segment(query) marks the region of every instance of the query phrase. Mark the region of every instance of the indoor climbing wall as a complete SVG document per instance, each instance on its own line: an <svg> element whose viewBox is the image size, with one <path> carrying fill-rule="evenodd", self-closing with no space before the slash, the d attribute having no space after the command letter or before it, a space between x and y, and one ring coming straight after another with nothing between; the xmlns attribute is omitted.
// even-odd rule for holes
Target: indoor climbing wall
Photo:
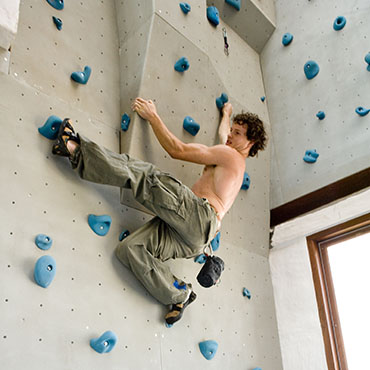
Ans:
<svg viewBox="0 0 370 370"><path fill-rule="evenodd" d="M272 148L271 209L365 169L369 166L370 115L361 116L354 111L359 107L370 109L368 83L370 75L365 58L369 52L370 25L368 21L369 2L365 0L350 1L344 0L332 2L276 0L277 29L261 54L261 60L270 118L272 123L273 143ZM319 73L313 79L307 79L304 72L304 65L309 61L317 62ZM319 155L314 163L307 163L303 159L307 150L316 151ZM282 45L283 35L289 32L294 38L287 46ZM315 115L320 111L325 112L325 118L321 120ZM337 26L338 30L334 30L334 22Z"/></svg>
<svg viewBox="0 0 370 370"><path fill-rule="evenodd" d="M0 73L0 104L3 146L0 157L3 171L1 211L0 248L2 259L0 266L0 294L1 316L0 343L1 369L143 369L206 368L281 369L281 358L268 260L269 232L269 148L256 158L246 160L246 169L251 179L250 189L241 191L234 206L224 219L218 255L224 259L226 266L221 282L211 289L202 288L194 279L202 266L191 260L169 261L178 276L192 283L198 296L197 301L187 309L182 320L169 329L163 323L168 308L158 304L116 258L113 253L122 230L134 231L151 218L150 214L140 211L127 194L116 189L83 181L71 170L67 159L51 155L51 141L37 131L50 116L70 117L78 131L114 151L124 150L171 172L189 186L199 175L202 167L171 160L160 147L147 124L130 111L130 102L138 95L156 101L158 112L171 130L182 140L213 145L217 137L219 114L215 101L223 92L227 93L236 113L243 109L258 113L270 131L266 105L260 98L265 95L258 53L221 18L219 26L211 25L206 16L207 2L189 1L192 11L185 15L175 1L71 1L21 1L17 34L11 45L9 72ZM55 277L47 289L37 285L33 276L36 263L43 256L53 256ZM115 332L117 342L111 353L99 354L90 347L90 340L98 338L107 331ZM97 236L87 223L89 214L110 216L113 221L106 236ZM211 339L218 343L217 353L210 362L199 351L199 343ZM186 114L201 125L197 136L193 137L181 127ZM43 250L36 246L35 237L42 233L52 239L51 249ZM180 57L188 57L190 69L181 73L174 71L174 64ZM125 112L132 118L128 131L120 133L121 117ZM230 53L225 55L223 26L226 30ZM64 3L64 9L57 10L48 3ZM73 81L70 74L76 73L84 84ZM245 287L251 294L250 299L242 294Z"/></svg>

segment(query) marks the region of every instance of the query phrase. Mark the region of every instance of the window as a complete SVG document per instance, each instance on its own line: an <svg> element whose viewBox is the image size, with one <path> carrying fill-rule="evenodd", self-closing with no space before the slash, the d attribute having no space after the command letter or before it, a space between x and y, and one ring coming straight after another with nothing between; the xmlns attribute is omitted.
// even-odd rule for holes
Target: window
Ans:
<svg viewBox="0 0 370 370"><path fill-rule="evenodd" d="M319 313L323 336L328 367L329 370L346 370L366 365L365 363L357 364L361 360L358 353L367 341L367 337L359 334L370 324L366 314L370 301L367 297L368 286L370 279L362 276L369 274L370 257L365 257L364 253L370 254L370 214L368 214L307 237L308 247ZM367 352L360 352L365 356ZM362 268L366 262L366 268ZM367 329L366 334L370 334Z"/></svg>

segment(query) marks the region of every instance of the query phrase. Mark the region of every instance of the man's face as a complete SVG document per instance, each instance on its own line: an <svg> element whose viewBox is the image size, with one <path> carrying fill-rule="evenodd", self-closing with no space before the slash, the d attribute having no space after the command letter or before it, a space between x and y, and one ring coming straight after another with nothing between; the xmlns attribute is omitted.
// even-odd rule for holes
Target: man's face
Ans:
<svg viewBox="0 0 370 370"><path fill-rule="evenodd" d="M245 149L248 145L249 141L246 136L247 127L244 125L240 125L237 123L233 123L229 135L228 134L226 145L230 146L233 148L237 150L241 150Z"/></svg>

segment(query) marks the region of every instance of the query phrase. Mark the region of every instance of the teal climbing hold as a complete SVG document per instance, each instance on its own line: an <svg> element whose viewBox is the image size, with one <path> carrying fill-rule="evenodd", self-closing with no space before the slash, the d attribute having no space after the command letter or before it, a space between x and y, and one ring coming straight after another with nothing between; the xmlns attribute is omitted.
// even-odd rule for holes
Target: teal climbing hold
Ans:
<svg viewBox="0 0 370 370"><path fill-rule="evenodd" d="M190 65L188 59L186 57L182 57L175 63L174 68L175 70L179 72L183 72L189 69Z"/></svg>
<svg viewBox="0 0 370 370"><path fill-rule="evenodd" d="M121 128L123 131L127 131L129 127L130 123L130 118L125 112L122 116L121 123Z"/></svg>
<svg viewBox="0 0 370 370"><path fill-rule="evenodd" d="M91 67L87 66L86 65L83 72L78 71L71 74L71 79L80 84L86 84L88 81L90 77L91 73Z"/></svg>
<svg viewBox="0 0 370 370"><path fill-rule="evenodd" d="M208 340L199 343L199 347L202 354L207 360L211 360L215 355L217 351L218 347L218 343L216 341L212 340Z"/></svg>
<svg viewBox="0 0 370 370"><path fill-rule="evenodd" d="M228 102L228 95L226 93L222 93L220 97L216 98L216 105L219 110L221 110L226 102Z"/></svg>
<svg viewBox="0 0 370 370"><path fill-rule="evenodd" d="M316 151L316 149L312 150L306 150L305 155L303 159L305 162L310 163L315 163L319 155Z"/></svg>
<svg viewBox="0 0 370 370"><path fill-rule="evenodd" d="M367 109L361 106L359 107L357 107L356 110L355 110L358 115L362 116L366 116L370 111L370 109Z"/></svg>
<svg viewBox="0 0 370 370"><path fill-rule="evenodd" d="M314 61L310 60L304 64L304 72L306 76L306 78L310 80L314 78L319 72L320 69L318 64Z"/></svg>
<svg viewBox="0 0 370 370"><path fill-rule="evenodd" d="M192 135L195 136L198 132L200 128L200 126L199 124L195 122L193 118L189 116L186 116L184 119L183 124L183 128Z"/></svg>
<svg viewBox="0 0 370 370"><path fill-rule="evenodd" d="M250 292L247 288L243 288L243 296L248 297L246 298L251 299L251 294Z"/></svg>
<svg viewBox="0 0 370 370"><path fill-rule="evenodd" d="M250 177L247 172L245 172L243 178L243 182L241 188L241 189L246 190L248 190L250 186L250 181L251 183Z"/></svg>
<svg viewBox="0 0 370 370"><path fill-rule="evenodd" d="M111 331L105 331L99 338L93 339L90 340L90 345L96 352L101 353L109 353L114 347L118 339L115 333Z"/></svg>
<svg viewBox="0 0 370 370"><path fill-rule="evenodd" d="M366 54L365 58L364 58L366 63L368 64L367 69L369 72L370 70L370 52Z"/></svg>
<svg viewBox="0 0 370 370"><path fill-rule="evenodd" d="M259 367L257 367L252 370L263 370Z"/></svg>
<svg viewBox="0 0 370 370"><path fill-rule="evenodd" d="M282 38L282 43L284 46L288 46L293 40L294 37L293 36L291 33L285 33Z"/></svg>
<svg viewBox="0 0 370 370"><path fill-rule="evenodd" d="M321 111L319 111L316 115L316 117L320 120L322 120L326 117L325 112Z"/></svg>
<svg viewBox="0 0 370 370"><path fill-rule="evenodd" d="M37 246L39 248L43 250L49 250L52 245L52 238L44 234L38 234L35 239L35 243Z"/></svg>
<svg viewBox="0 0 370 370"><path fill-rule="evenodd" d="M343 29L346 24L346 18L343 16L338 16L334 21L333 26L334 30L338 31L342 29Z"/></svg>
<svg viewBox="0 0 370 370"><path fill-rule="evenodd" d="M181 286L177 280L172 284L178 289L181 290L185 290L187 289L187 285L186 284L182 285Z"/></svg>
<svg viewBox="0 0 370 370"><path fill-rule="evenodd" d="M240 0L226 0L224 1L233 7L237 10L240 11L241 3L240 5Z"/></svg>
<svg viewBox="0 0 370 370"><path fill-rule="evenodd" d="M53 7L58 10L63 10L64 6L64 0L47 0L48 3Z"/></svg>
<svg viewBox="0 0 370 370"><path fill-rule="evenodd" d="M96 234L100 236L104 236L108 233L112 220L110 216L108 215L101 215L101 216L90 214L88 217L88 223L91 228Z"/></svg>
<svg viewBox="0 0 370 370"><path fill-rule="evenodd" d="M264 102L266 98L267 97L263 96L260 98L262 102Z"/></svg>
<svg viewBox="0 0 370 370"><path fill-rule="evenodd" d="M124 230L124 232L123 230L119 236L119 241L123 241L129 234L130 236L130 234L129 230Z"/></svg>
<svg viewBox="0 0 370 370"><path fill-rule="evenodd" d="M62 122L62 119L54 115L51 115L47 120L42 127L38 128L39 133L45 137L51 140L55 140L57 137L60 126Z"/></svg>
<svg viewBox="0 0 370 370"><path fill-rule="evenodd" d="M214 25L217 26L219 23L219 13L218 9L214 6L209 6L207 9L207 17L210 22Z"/></svg>
<svg viewBox="0 0 370 370"><path fill-rule="evenodd" d="M54 15L52 18L55 25L58 30L61 30L62 28L63 23L61 19L60 18L56 18Z"/></svg>
<svg viewBox="0 0 370 370"><path fill-rule="evenodd" d="M198 256L193 260L196 262L200 264L204 264L206 262L207 258L208 257L204 254L202 254Z"/></svg>
<svg viewBox="0 0 370 370"><path fill-rule="evenodd" d="M35 265L34 272L34 279L36 283L40 286L44 288L47 288L51 283L55 276L56 270L56 262L53 257L46 255L47 256L43 256L38 259Z"/></svg>
<svg viewBox="0 0 370 370"><path fill-rule="evenodd" d="M183 2L182 1L179 5L184 14L186 14L191 11L191 6L187 3Z"/></svg>
<svg viewBox="0 0 370 370"><path fill-rule="evenodd" d="M217 251L220 245L220 232L218 232L215 237L215 238L212 239L211 243L212 249L213 251Z"/></svg>

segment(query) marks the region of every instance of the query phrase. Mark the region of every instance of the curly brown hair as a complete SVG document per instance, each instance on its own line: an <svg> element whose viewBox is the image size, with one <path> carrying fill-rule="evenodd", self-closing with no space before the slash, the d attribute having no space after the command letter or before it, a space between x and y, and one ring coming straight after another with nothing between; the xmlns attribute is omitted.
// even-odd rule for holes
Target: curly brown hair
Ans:
<svg viewBox="0 0 370 370"><path fill-rule="evenodd" d="M243 111L233 117L233 123L236 123L240 125L246 125L247 129L246 134L248 140L249 140L255 143L250 150L249 157L254 157L260 150L264 150L266 146L268 140L266 132L263 123L257 115L249 112L243 112Z"/></svg>

